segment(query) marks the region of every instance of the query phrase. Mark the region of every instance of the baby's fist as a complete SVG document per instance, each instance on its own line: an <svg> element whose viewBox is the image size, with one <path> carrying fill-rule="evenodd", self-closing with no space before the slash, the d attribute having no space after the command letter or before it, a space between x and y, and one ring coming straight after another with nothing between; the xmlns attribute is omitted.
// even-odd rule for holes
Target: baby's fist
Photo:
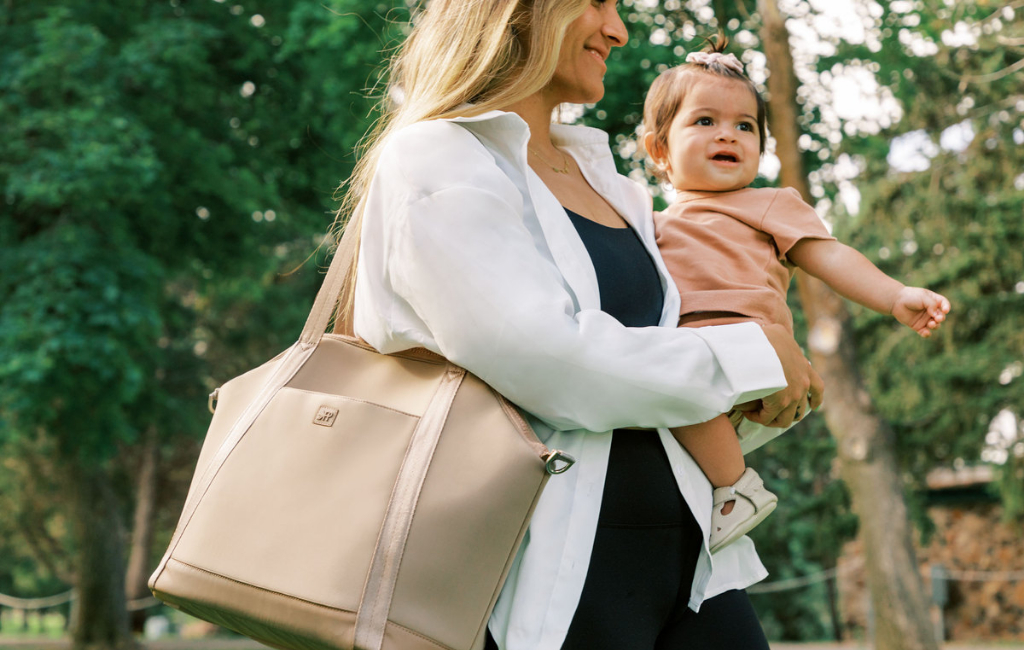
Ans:
<svg viewBox="0 0 1024 650"><path fill-rule="evenodd" d="M927 289L916 287L904 287L897 295L891 311L893 316L900 322L915 330L921 337L929 337L932 331L938 328L945 319L951 308L949 301L943 296Z"/></svg>

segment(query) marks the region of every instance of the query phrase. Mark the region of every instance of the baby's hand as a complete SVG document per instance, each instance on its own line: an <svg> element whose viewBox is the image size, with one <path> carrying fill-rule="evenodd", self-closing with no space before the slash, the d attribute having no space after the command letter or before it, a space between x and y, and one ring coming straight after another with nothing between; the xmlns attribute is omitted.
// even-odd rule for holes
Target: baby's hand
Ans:
<svg viewBox="0 0 1024 650"><path fill-rule="evenodd" d="M892 307L892 315L900 322L915 330L922 337L929 337L932 331L938 328L951 308L949 301L941 295L923 288L913 287L904 287L897 295Z"/></svg>

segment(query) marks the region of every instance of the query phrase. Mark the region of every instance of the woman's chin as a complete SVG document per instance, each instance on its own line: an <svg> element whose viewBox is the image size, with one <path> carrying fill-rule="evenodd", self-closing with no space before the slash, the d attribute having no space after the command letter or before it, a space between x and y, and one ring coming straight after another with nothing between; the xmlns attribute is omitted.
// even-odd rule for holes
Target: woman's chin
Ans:
<svg viewBox="0 0 1024 650"><path fill-rule="evenodd" d="M594 104L600 101L605 96L605 89L603 83L597 87L585 89L573 94L572 99L567 99L562 103L583 104Z"/></svg>

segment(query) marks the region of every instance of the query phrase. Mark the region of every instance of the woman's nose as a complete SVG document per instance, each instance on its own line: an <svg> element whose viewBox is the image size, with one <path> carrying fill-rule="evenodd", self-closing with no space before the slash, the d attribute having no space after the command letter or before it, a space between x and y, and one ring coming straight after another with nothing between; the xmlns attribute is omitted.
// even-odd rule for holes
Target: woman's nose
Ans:
<svg viewBox="0 0 1024 650"><path fill-rule="evenodd" d="M612 47L622 47L628 42L628 32L614 4L606 1L605 5L607 13L602 32L611 42Z"/></svg>

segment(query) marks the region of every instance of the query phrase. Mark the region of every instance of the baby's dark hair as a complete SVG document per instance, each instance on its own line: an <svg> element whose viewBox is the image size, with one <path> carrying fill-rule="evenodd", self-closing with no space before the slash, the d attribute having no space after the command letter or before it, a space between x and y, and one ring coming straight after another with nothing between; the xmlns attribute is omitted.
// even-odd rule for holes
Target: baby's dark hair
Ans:
<svg viewBox="0 0 1024 650"><path fill-rule="evenodd" d="M764 154L766 139L766 103L750 79L743 73L714 58L706 63L696 62L684 63L662 72L651 85L645 101L643 123L644 134L652 134L657 145L663 148L667 147L670 127L682 103L686 93L702 75L714 75L740 81L746 84L756 99L757 107L757 123L760 142L760 152ZM724 34L720 33L709 38L703 52L708 54L723 53L729 41Z"/></svg>

